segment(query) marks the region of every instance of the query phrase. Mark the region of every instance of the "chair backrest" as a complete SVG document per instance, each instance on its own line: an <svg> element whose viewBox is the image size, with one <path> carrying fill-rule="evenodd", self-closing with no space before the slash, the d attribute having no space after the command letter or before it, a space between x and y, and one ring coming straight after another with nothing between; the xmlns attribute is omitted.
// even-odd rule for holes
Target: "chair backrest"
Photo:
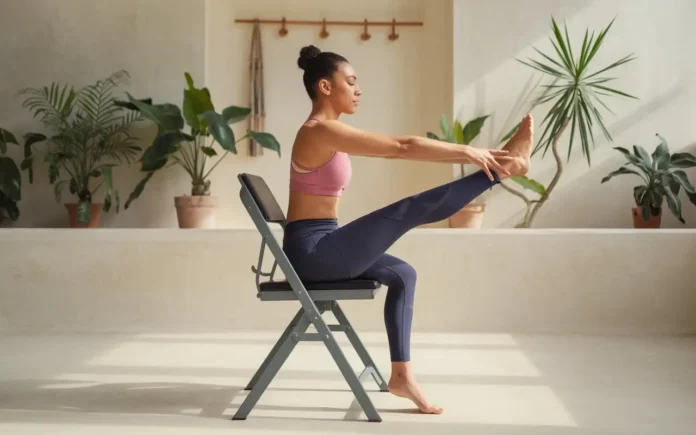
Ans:
<svg viewBox="0 0 696 435"><path fill-rule="evenodd" d="M240 173L238 177L243 186L247 189L249 193L252 197L254 202L262 213L263 218L266 222L284 224L285 220L285 215L264 179L258 176L244 173Z"/></svg>
<svg viewBox="0 0 696 435"><path fill-rule="evenodd" d="M260 277L268 277L273 281L276 267L279 266L295 294L307 313L320 316L318 309L310 297L307 290L289 261L282 248L271 232L269 223L279 223L284 230L286 220L283 212L266 183L260 176L242 173L237 176L241 184L240 195L241 200L262 236L261 246L257 267L252 266L252 270L256 275L256 281L257 291L260 291ZM273 265L270 273L262 272L263 260L266 244L274 257Z"/></svg>

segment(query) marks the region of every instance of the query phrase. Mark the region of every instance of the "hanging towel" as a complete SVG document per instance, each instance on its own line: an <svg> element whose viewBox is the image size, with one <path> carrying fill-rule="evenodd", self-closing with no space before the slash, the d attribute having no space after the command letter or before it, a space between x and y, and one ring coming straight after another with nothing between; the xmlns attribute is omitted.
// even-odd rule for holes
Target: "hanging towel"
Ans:
<svg viewBox="0 0 696 435"><path fill-rule="evenodd" d="M257 19L253 26L251 42L250 61L250 104L251 112L249 118L249 129L260 132L264 131L265 117L264 85L263 80L263 60L262 53L260 24ZM263 148L251 138L249 142L250 145L249 154L253 156L263 155Z"/></svg>

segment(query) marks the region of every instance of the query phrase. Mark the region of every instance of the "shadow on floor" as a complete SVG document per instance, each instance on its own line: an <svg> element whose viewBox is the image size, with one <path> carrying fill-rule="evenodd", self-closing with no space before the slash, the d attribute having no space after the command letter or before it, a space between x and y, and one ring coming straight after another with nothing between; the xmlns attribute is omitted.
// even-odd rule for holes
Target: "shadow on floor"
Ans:
<svg viewBox="0 0 696 435"><path fill-rule="evenodd" d="M0 382L0 419L5 423L36 423L66 425L74 424L107 425L171 426L196 428L229 426L230 430L271 430L280 433L291 430L316 433L354 433L358 424L367 423L362 413L352 407L276 406L258 404L254 411L316 412L315 416L299 418L251 415L246 421L232 421L231 417L239 404L231 405L235 398L247 394L240 386L228 386L208 384L156 382L99 384L83 382L28 379ZM545 435L590 434L573 428L463 424L437 420L438 416L422 416L422 421L405 421L399 415L418 414L414 409L387 408L379 410L384 421L363 427L373 433L401 434L405 433L432 434L448 433L465 434ZM322 418L324 412L343 413L345 418Z"/></svg>

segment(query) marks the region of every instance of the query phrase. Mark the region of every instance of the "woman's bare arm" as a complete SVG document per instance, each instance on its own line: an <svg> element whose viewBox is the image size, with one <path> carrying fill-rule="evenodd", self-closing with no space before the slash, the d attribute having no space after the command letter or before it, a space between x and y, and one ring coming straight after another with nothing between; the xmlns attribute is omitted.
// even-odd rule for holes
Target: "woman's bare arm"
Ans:
<svg viewBox="0 0 696 435"><path fill-rule="evenodd" d="M468 163L477 164L487 171L488 166L502 173L508 173L496 159L505 160L506 151L474 148L466 145L455 144L417 136L392 136L360 130L337 121L325 121L320 123L314 128L317 135L316 139L328 148L354 155L411 160L440 162L445 163Z"/></svg>

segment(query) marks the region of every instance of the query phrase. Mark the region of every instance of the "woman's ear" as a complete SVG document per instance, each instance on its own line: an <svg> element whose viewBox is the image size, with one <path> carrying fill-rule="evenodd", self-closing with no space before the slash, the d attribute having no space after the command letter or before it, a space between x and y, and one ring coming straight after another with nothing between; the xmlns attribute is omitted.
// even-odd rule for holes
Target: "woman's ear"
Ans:
<svg viewBox="0 0 696 435"><path fill-rule="evenodd" d="M329 80L323 79L319 81L318 86L319 92L327 96L329 96L331 92L331 84Z"/></svg>

